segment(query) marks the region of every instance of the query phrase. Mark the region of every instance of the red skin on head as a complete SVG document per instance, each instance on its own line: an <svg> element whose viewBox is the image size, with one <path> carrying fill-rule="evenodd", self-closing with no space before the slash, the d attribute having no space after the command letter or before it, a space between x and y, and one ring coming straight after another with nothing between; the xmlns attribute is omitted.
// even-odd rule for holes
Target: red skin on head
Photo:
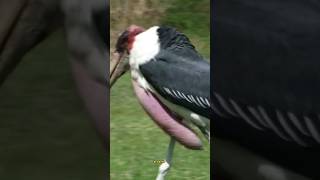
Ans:
<svg viewBox="0 0 320 180"><path fill-rule="evenodd" d="M128 41L128 51L129 53L132 48L135 37L137 35L144 31L144 28L140 27L141 26L132 25L126 30L129 32Z"/></svg>

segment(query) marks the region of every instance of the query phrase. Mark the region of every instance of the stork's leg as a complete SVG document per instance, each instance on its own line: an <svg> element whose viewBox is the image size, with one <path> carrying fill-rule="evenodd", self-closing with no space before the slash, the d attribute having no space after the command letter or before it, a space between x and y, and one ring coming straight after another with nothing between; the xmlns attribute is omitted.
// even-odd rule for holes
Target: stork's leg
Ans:
<svg viewBox="0 0 320 180"><path fill-rule="evenodd" d="M175 143L176 142L174 138L172 137L171 137L167 152L167 154L165 162L160 165L158 173L156 180L164 180L165 175L167 174L170 168L170 167L172 160L173 154Z"/></svg>

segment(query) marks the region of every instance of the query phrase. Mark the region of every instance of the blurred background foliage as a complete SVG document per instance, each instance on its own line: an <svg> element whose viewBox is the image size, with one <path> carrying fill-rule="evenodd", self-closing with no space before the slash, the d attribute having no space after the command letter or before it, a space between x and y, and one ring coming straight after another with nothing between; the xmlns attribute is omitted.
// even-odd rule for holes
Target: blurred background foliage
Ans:
<svg viewBox="0 0 320 180"><path fill-rule="evenodd" d="M110 113L111 111L110 120L111 135L110 170L112 180L146 180L155 179L158 169L158 164L153 164L153 160L160 160L164 159L169 141L169 137L162 132L157 126L145 113L138 103L133 93L131 85L129 72L115 84L110 94ZM113 52L114 45L118 35L126 29L130 24L134 24L142 26L146 28L156 25L168 25L176 28L187 35L200 53L209 60L210 56L210 0L204 0L191 1L181 0L110 0L110 6L111 11L110 24L111 52ZM168 180L183 180L187 179L204 180L210 179L210 146L206 140L202 138L205 147L203 151L191 151L177 144L174 154L173 165L170 172L167 176Z"/></svg>
<svg viewBox="0 0 320 180"><path fill-rule="evenodd" d="M163 25L172 26L176 28L187 35L200 53L207 57L210 57L210 1L208 0L187 1L183 0L111 0L110 3L111 6L110 11L111 16L110 19L110 25L111 48L113 47L118 35L130 25L134 24L142 26L146 28L156 25Z"/></svg>
<svg viewBox="0 0 320 180"><path fill-rule="evenodd" d="M71 72L70 66L67 55L67 49L62 30L60 30L41 43L24 57L22 63L18 65L17 69L9 77L0 89L0 179L7 180L72 180L105 179L106 166L107 162L103 146L97 134L91 121L91 117L87 114L83 104L77 93Z"/></svg>

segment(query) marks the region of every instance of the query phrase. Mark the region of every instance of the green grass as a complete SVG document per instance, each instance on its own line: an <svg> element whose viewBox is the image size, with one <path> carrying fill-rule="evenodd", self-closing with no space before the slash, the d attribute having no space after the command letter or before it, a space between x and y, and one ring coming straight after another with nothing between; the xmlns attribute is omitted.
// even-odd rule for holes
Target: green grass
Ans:
<svg viewBox="0 0 320 180"><path fill-rule="evenodd" d="M158 169L158 165L153 164L153 160L162 160L164 159L169 140L168 136L162 132L145 113L138 103L131 89L130 80L130 75L125 75L113 88L111 95L111 100L110 104L111 108L111 122L110 126L111 130L111 148L110 161L111 167L110 171L112 180L133 180L137 179L142 180L147 180L154 179ZM209 156L210 148L207 142L203 139L205 146L205 150L201 151L194 151L188 150L180 145L177 145L174 153L173 166L168 176L168 179L177 180L183 180L187 178L199 180L205 180L209 179Z"/></svg>
<svg viewBox="0 0 320 180"><path fill-rule="evenodd" d="M26 56L23 61L0 89L0 179L9 180L73 180L104 179L105 175L106 161L101 141L99 139L76 91L66 53L66 49L62 33L58 32L42 43Z"/></svg>
<svg viewBox="0 0 320 180"><path fill-rule="evenodd" d="M166 2L172 2L169 7L166 13L161 22L161 24L172 26L176 28L186 34L187 34L198 51L204 56L208 58L210 57L210 0L185 1L187 0L176 0L172 1L168 0L163 0Z"/></svg>
<svg viewBox="0 0 320 180"><path fill-rule="evenodd" d="M110 105L111 119L110 123L111 133L111 146L110 161L111 167L110 171L112 180L146 180L155 179L158 169L158 165L153 163L154 160L164 160L169 141L169 137L147 116L137 101L133 93L130 81L130 75L126 74L112 87ZM205 57L209 58L209 54L210 48L209 44L210 40L209 33L209 0L189 1L178 0L170 1L165 1L173 3L168 5L169 8L162 19L160 23L176 27L182 32L189 36L193 43ZM206 140L202 138L205 146L203 151L195 151L189 150L180 145L177 145L174 152L173 165L167 177L168 180L183 180L187 179L202 180L206 180L210 179L210 147ZM143 24L143 22L139 22L138 24Z"/></svg>

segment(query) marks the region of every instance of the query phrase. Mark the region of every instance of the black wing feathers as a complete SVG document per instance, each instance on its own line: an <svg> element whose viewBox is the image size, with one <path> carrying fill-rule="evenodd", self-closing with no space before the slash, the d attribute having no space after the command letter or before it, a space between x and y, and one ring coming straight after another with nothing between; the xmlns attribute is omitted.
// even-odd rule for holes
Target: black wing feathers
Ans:
<svg viewBox="0 0 320 180"><path fill-rule="evenodd" d="M161 26L158 30L159 39L160 43L160 48L164 50L166 50L174 54L179 56L188 57L188 61L192 61L202 59L202 55L198 54L195 48L191 43L188 37L185 35L177 31L176 29L169 27Z"/></svg>
<svg viewBox="0 0 320 180"><path fill-rule="evenodd" d="M209 118L210 108L209 98L210 94L210 70L209 63L204 60L192 61L184 57L178 56L172 53L162 50L155 58L155 60L150 61L145 64L140 66L140 70L143 75L146 79L161 96L173 103L184 107L192 111L205 117Z"/></svg>

